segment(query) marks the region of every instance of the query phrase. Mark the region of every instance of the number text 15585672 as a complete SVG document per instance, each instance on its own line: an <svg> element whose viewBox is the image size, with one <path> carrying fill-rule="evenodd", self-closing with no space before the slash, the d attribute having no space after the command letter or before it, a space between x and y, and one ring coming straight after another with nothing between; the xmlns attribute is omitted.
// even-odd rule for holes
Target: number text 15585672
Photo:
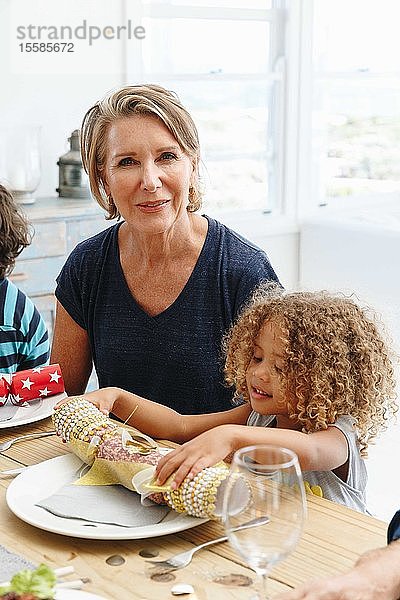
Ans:
<svg viewBox="0 0 400 600"><path fill-rule="evenodd" d="M32 52L36 53L41 52L66 53L75 52L74 43L70 42L39 42L25 42L19 44L20 52Z"/></svg>

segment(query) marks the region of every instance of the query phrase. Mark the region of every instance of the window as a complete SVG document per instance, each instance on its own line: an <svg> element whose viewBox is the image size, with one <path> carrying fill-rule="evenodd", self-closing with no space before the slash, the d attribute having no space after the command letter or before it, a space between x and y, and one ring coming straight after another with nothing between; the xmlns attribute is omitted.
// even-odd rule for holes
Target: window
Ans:
<svg viewBox="0 0 400 600"><path fill-rule="evenodd" d="M283 0L206 0L199 2L188 0L157 2L145 0L141 3L141 21L146 30L146 40L141 47L141 56L127 56L128 80L132 82L146 81L160 84L177 92L181 100L191 113L199 130L203 161L202 172L207 210L246 209L278 210L281 205L282 171L283 104L284 96L285 11Z"/></svg>
<svg viewBox="0 0 400 600"><path fill-rule="evenodd" d="M400 89L399 66L400 44L398 30L398 0L382 0L378 3L364 0L314 0L313 31L313 65L312 146L314 187L319 205L357 197L366 199L373 196L375 200L399 189L400 171Z"/></svg>

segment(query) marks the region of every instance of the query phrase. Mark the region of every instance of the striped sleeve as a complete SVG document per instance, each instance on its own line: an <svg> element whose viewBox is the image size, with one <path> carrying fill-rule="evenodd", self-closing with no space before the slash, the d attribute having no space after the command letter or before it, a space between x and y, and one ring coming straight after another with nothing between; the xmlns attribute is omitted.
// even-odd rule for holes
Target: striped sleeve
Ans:
<svg viewBox="0 0 400 600"><path fill-rule="evenodd" d="M49 340L45 323L31 300L9 280L5 279L0 282L0 372L9 373L47 364L49 357Z"/></svg>

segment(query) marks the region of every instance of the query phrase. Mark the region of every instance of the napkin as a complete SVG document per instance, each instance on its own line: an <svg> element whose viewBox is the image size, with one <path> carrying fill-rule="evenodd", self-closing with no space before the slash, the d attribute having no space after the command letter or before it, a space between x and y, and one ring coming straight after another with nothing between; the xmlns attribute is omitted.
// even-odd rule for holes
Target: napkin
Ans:
<svg viewBox="0 0 400 600"><path fill-rule="evenodd" d="M214 466L205 468L193 479L186 478L176 490L170 489L173 476L162 486L157 486L154 475L155 468L163 454L163 449L158 447L156 442L139 431L132 428L128 429L110 420L93 405L82 397L72 397L53 412L53 421L56 432L69 446L72 451L90 466L89 470L74 482L74 486L97 486L121 484L128 489L139 493L144 506L150 501L160 504L167 504L177 512L203 518L218 518L221 514L221 502L223 485L229 472L227 465L221 462Z"/></svg>
<svg viewBox="0 0 400 600"><path fill-rule="evenodd" d="M101 523L125 527L134 527L152 525L161 522L170 511L169 507L155 504L151 506L142 506L139 495L133 493L121 485L103 485L94 487L86 485L75 485L71 482L61 488L54 494L40 501L37 505L47 510L53 514L65 518L71 518L80 519L92 523Z"/></svg>
<svg viewBox="0 0 400 600"><path fill-rule="evenodd" d="M8 402L14 405L19 405L39 398L43 398L64 392L64 383L59 364L48 365L50 366L37 367L32 369L16 372L12 374L0 374L0 408Z"/></svg>
<svg viewBox="0 0 400 600"><path fill-rule="evenodd" d="M6 548L0 544L0 582L7 581L17 572L23 569L30 569L35 568L33 564L24 558L18 555L11 552Z"/></svg>

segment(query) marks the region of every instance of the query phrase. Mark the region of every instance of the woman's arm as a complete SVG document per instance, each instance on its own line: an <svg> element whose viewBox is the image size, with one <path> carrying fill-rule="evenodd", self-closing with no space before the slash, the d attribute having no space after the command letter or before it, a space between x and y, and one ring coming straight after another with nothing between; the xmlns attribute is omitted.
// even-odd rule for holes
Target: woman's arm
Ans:
<svg viewBox="0 0 400 600"><path fill-rule="evenodd" d="M166 439L180 443L187 441L216 426L229 423L241 424L245 423L250 412L250 407L246 405L240 406L227 411L200 415L182 415L170 408L116 387L109 387L85 395L85 398L91 402L107 415L111 412L123 421L155 438Z"/></svg>
<svg viewBox="0 0 400 600"><path fill-rule="evenodd" d="M84 393L88 381L91 373L92 365L92 358L89 340L87 332L77 324L57 300L56 307L56 316L51 354L51 362L60 364L65 386L66 393L69 395L76 395Z"/></svg>
<svg viewBox="0 0 400 600"><path fill-rule="evenodd" d="M186 476L193 477L201 470L218 462L239 448L255 444L269 444L281 446L291 449L298 455L301 470L315 470L326 471L335 469L345 463L348 457L348 448L346 439L343 433L335 427L330 427L324 431L308 434L289 429L254 427L226 424L207 431L176 449L161 459L157 466L158 483L163 484L170 475L175 472L173 488L179 486Z"/></svg>

